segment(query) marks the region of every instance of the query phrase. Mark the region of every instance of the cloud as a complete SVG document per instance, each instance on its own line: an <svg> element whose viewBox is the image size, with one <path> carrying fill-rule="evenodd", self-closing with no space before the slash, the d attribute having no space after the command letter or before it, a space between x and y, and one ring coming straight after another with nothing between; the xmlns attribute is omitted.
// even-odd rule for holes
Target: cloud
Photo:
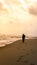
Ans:
<svg viewBox="0 0 37 65"><path fill-rule="evenodd" d="M7 12L7 9L2 7L4 6L3 5L0 1L0 11L5 12Z"/></svg>
<svg viewBox="0 0 37 65"><path fill-rule="evenodd" d="M28 7L29 11L29 13L33 15L37 15L37 2L33 3Z"/></svg>

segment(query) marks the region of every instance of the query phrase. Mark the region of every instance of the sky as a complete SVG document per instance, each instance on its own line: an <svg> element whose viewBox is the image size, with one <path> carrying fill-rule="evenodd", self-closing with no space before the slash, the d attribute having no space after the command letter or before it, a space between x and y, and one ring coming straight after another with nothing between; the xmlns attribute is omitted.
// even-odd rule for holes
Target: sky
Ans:
<svg viewBox="0 0 37 65"><path fill-rule="evenodd" d="M17 35L21 34L22 36L23 33L27 35L28 36L37 36L37 0L0 0L0 33L3 34L10 34Z"/></svg>

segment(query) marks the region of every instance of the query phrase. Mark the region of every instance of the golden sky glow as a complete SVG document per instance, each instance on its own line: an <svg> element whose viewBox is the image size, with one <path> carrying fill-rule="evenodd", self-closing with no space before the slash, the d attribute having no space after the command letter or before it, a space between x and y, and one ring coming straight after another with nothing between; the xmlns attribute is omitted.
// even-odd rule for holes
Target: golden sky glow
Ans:
<svg viewBox="0 0 37 65"><path fill-rule="evenodd" d="M32 14L36 14L37 13L37 11L35 11L37 9L35 5L35 2L37 2L37 0L0 0L0 33L4 32L3 33L7 33L7 34L10 33L10 34L13 33L13 34L17 34L18 33L19 34L25 33L26 35L37 35L37 29L36 28L37 27L36 23L37 24L37 16ZM37 4L37 3L36 4ZM32 7L33 7L33 8ZM33 9L33 10L32 10ZM34 12L34 13L33 12ZM22 32L23 31L23 32Z"/></svg>

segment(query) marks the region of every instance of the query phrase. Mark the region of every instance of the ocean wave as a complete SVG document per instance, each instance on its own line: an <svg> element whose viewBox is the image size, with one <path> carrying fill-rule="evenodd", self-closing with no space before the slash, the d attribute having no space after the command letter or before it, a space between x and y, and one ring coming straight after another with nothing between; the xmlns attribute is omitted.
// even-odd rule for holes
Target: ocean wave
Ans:
<svg viewBox="0 0 37 65"><path fill-rule="evenodd" d="M0 47L2 47L12 43L20 39L21 38L8 38L10 39L0 40Z"/></svg>

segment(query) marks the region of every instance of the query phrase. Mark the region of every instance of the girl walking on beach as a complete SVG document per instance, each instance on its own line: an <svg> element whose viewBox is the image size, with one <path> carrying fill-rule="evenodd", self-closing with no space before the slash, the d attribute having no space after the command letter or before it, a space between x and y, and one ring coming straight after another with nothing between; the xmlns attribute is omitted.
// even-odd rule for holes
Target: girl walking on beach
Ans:
<svg viewBox="0 0 37 65"><path fill-rule="evenodd" d="M22 41L24 44L25 39L25 35L23 33L22 37Z"/></svg>

